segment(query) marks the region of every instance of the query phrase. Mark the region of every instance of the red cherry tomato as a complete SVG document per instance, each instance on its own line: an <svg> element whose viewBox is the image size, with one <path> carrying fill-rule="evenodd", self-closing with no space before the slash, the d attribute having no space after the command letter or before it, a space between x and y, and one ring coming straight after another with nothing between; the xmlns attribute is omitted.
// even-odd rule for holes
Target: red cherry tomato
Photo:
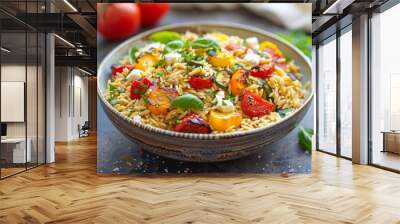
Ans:
<svg viewBox="0 0 400 224"><path fill-rule="evenodd" d="M139 30L141 21L140 12L137 6L133 3L111 3L102 5L101 5L98 11L97 21L99 31L105 39L110 40L117 40L126 38L130 36Z"/></svg>
<svg viewBox="0 0 400 224"><path fill-rule="evenodd" d="M196 114L192 114L184 118L179 124L175 126L175 131L179 132L194 133L210 133L211 131L210 127L207 121L206 121Z"/></svg>
<svg viewBox="0 0 400 224"><path fill-rule="evenodd" d="M112 74L113 78L117 73L122 73L124 68L126 68L130 70L134 69L135 67L134 65L130 64L126 65L122 65L116 66L112 66Z"/></svg>
<svg viewBox="0 0 400 224"><path fill-rule="evenodd" d="M156 24L165 16L168 11L170 7L168 3L138 3L138 9L139 7L141 13L142 25L145 26L151 26Z"/></svg>
<svg viewBox="0 0 400 224"><path fill-rule="evenodd" d="M188 81L191 87L195 89L200 89L211 88L213 83L213 80L211 79L207 79L196 76L192 76Z"/></svg>
<svg viewBox="0 0 400 224"><path fill-rule="evenodd" d="M136 80L132 82L130 92L131 90L131 96L130 96L132 100L135 99L140 99L143 94L145 93L148 88L148 86L144 84L140 81Z"/></svg>
<svg viewBox="0 0 400 224"><path fill-rule="evenodd" d="M251 70L250 74L255 77L262 78L260 79L265 79L271 77L271 76L275 69L275 65L272 63L268 64L264 64L257 66L253 67Z"/></svg>
<svg viewBox="0 0 400 224"><path fill-rule="evenodd" d="M150 79L152 78L144 77L142 81L143 84L149 87L153 85L153 81Z"/></svg>
<svg viewBox="0 0 400 224"><path fill-rule="evenodd" d="M241 100L241 108L244 114L245 114L250 117L257 117L261 116L266 115L274 111L274 104L264 99L259 96L253 94L248 91L246 91Z"/></svg>

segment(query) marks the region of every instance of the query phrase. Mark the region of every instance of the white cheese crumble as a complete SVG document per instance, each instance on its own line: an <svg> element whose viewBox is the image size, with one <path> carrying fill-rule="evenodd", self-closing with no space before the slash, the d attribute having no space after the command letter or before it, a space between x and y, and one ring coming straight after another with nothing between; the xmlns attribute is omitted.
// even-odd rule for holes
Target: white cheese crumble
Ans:
<svg viewBox="0 0 400 224"><path fill-rule="evenodd" d="M250 37L246 39L245 42L247 46L251 48L258 49L259 45L258 38L256 37Z"/></svg>
<svg viewBox="0 0 400 224"><path fill-rule="evenodd" d="M235 108L232 102L229 100L224 99L225 97L224 91L220 91L216 94L215 99L216 105L216 109L222 112L228 113L229 112L233 112Z"/></svg>
<svg viewBox="0 0 400 224"><path fill-rule="evenodd" d="M175 64L173 63L179 62L179 61L181 58L182 57L181 54L174 52L170 53L169 53L165 55L165 60L168 65Z"/></svg>
<svg viewBox="0 0 400 224"><path fill-rule="evenodd" d="M142 71L137 69L133 69L129 74L127 77L127 80L132 81L138 80L142 78L142 73L143 73Z"/></svg>
<svg viewBox="0 0 400 224"><path fill-rule="evenodd" d="M249 50L246 55L245 55L243 59L246 64L252 67L258 65L260 62L260 56L254 53L253 51Z"/></svg>
<svg viewBox="0 0 400 224"><path fill-rule="evenodd" d="M146 52L151 50L152 49L158 49L163 50L165 46L164 44L157 42L153 43L147 45L143 48L142 48L141 52Z"/></svg>
<svg viewBox="0 0 400 224"><path fill-rule="evenodd" d="M141 116L140 115L137 115L133 116L133 121L136 122L140 123L141 121Z"/></svg>

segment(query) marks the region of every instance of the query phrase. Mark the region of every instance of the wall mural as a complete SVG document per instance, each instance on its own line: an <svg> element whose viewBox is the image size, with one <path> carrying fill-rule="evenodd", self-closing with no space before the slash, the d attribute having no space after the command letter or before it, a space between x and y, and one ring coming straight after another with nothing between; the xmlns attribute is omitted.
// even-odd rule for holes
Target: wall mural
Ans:
<svg viewBox="0 0 400 224"><path fill-rule="evenodd" d="M289 4L298 7L297 19L309 19L299 28L305 31L294 31L283 22L278 25L269 18L258 17L262 25L253 26L245 15L234 24L226 24L195 21L207 17L207 11L199 18L193 18L193 23L179 20L190 12L173 6L157 28L133 35L139 27L133 27L130 34L109 33L113 25L100 16L98 43L98 145L98 173L136 174L236 173L307 173L311 171L311 154L313 130L313 95L310 59L311 37L306 34L311 26L311 4ZM265 12L286 8L287 4L256 4ZM247 7L249 16L257 11L252 3L236 7ZM104 13L112 7L119 10L120 4L100 5ZM123 7L137 7L133 4Z"/></svg>

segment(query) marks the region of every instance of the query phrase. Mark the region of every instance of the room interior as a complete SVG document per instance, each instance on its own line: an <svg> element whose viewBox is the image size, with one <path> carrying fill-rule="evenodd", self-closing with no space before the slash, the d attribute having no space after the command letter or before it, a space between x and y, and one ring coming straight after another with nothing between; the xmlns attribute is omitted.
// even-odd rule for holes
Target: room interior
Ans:
<svg viewBox="0 0 400 224"><path fill-rule="evenodd" d="M400 4L394 0L365 1L325 0L305 1L312 4L313 67L316 79L315 120L315 149L312 153L312 173L308 175L277 175L270 177L251 175L247 177L170 177L148 178L144 177L104 176L96 174L96 80L96 1L5 0L0 2L0 40L1 92L0 199L5 202L0 208L0 220L10 214L6 221L21 221L18 217L27 216L39 222L61 221L82 222L90 219L105 223L130 220L142 223L152 222L189 223L193 220L207 222L210 218L226 223L272 222L278 220L285 222L364 223L397 223L400 219L398 211L400 204L394 198L399 197L400 149L400 104L396 96L400 94L400 71L397 65L398 39L398 30L394 29L400 19ZM182 195L188 195L194 202L189 204ZM51 208L49 213L41 211L40 206ZM39 197L41 202L29 201L30 197ZM48 191L50 196L41 196L42 191ZM32 183L31 191L22 189ZM133 209L138 215L130 214Z"/></svg>

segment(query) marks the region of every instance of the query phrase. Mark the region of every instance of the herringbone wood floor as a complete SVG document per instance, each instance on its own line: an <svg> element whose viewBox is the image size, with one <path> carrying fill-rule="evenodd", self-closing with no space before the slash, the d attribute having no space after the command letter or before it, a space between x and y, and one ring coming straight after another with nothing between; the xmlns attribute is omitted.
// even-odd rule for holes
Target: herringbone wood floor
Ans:
<svg viewBox="0 0 400 224"><path fill-rule="evenodd" d="M313 173L309 175L296 175L288 177L274 176L200 177L143 177L121 176L100 176L96 174L96 139L92 137L80 141L57 145L57 163L40 167L10 178L0 181L0 223L158 223L178 224L183 223L333 223L400 223L400 175L375 168L366 166L353 165L348 161L318 152L313 152Z"/></svg>

